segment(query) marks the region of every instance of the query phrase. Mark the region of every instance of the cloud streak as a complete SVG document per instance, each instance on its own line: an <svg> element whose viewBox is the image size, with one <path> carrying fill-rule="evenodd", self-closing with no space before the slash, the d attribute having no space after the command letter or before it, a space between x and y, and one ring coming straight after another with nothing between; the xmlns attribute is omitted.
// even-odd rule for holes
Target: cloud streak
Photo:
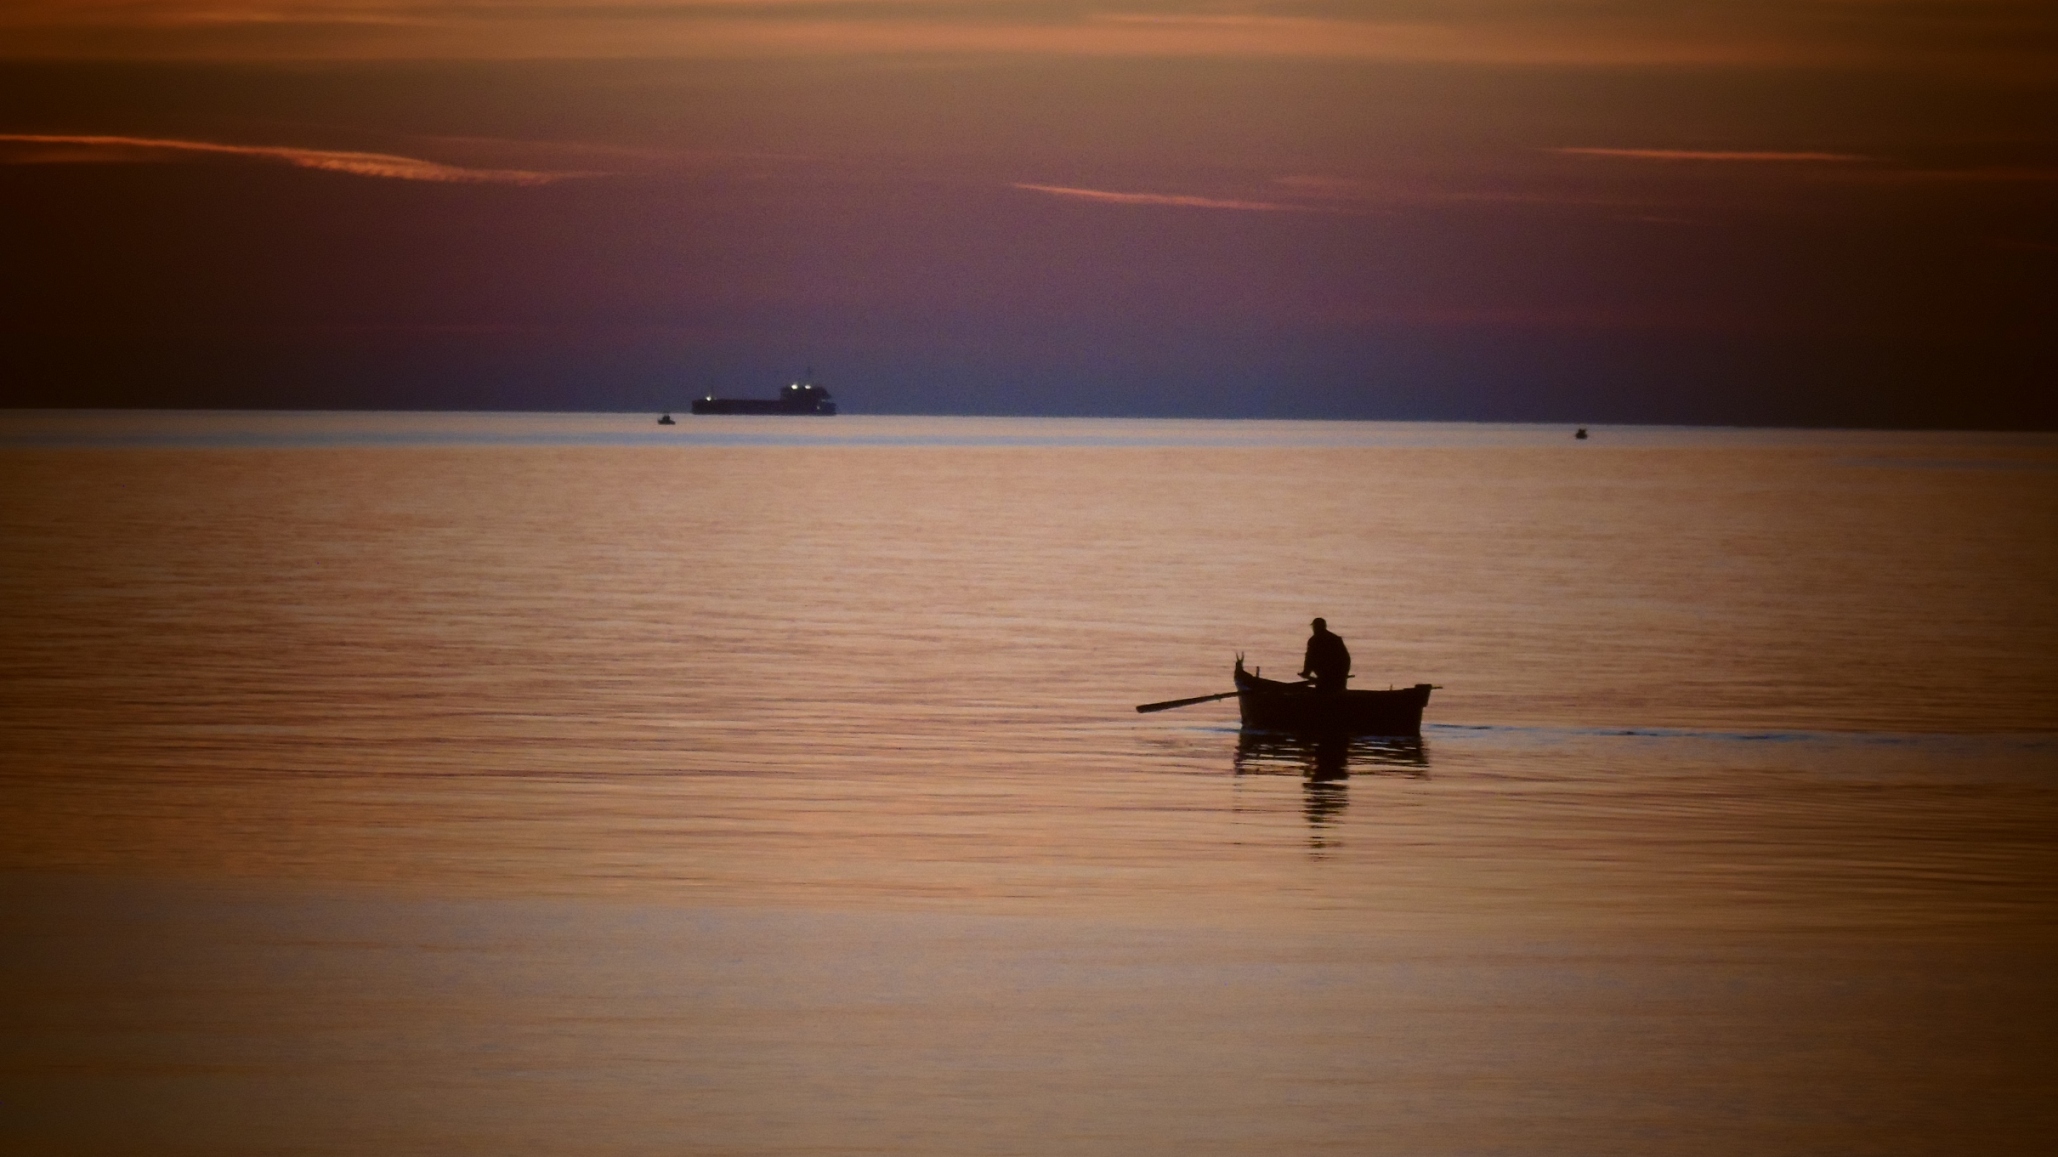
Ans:
<svg viewBox="0 0 2058 1157"><path fill-rule="evenodd" d="M1595 147L1558 147L1544 151L1566 155L1671 162L1800 163L1848 163L1869 161L1873 159L1862 155L1824 152L1794 151L1740 151Z"/></svg>
<svg viewBox="0 0 2058 1157"><path fill-rule="evenodd" d="M483 183L537 186L598 173L469 168L392 154L299 148L287 146L249 146L190 140L106 135L0 134L0 146L17 146L12 149L0 149L0 163L109 163L158 161L175 158L232 157L371 178L448 183Z"/></svg>
<svg viewBox="0 0 2058 1157"><path fill-rule="evenodd" d="M455 3L445 0L12 0L0 6L0 37L11 59L374 60L702 59L948 53L1407 61L1560 67L1820 67L1934 71L2047 83L2053 21L2048 0L1980 0L1976 3L1822 3L1803 5L1717 0L1654 4L1623 0L1476 0L1438 4L1407 0L1143 0L1112 4L1091 0L531 0L521 3Z"/></svg>
<svg viewBox="0 0 2058 1157"><path fill-rule="evenodd" d="M1268 212L1316 212L1311 207L1272 202L1213 198L1179 194L1133 193L1016 182L1011 187L1054 196L1114 204Z"/></svg>

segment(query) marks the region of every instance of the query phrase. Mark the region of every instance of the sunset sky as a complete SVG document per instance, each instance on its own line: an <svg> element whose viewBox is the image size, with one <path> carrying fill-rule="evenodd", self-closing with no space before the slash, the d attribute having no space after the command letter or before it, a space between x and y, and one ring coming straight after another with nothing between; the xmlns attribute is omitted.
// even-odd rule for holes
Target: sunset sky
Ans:
<svg viewBox="0 0 2058 1157"><path fill-rule="evenodd" d="M660 410L706 392L764 395L811 365L849 411L2058 427L2058 8L2014 0L1527 0L1079 0L723 0L497 3L23 1L0 6L0 383L8 404Z"/></svg>

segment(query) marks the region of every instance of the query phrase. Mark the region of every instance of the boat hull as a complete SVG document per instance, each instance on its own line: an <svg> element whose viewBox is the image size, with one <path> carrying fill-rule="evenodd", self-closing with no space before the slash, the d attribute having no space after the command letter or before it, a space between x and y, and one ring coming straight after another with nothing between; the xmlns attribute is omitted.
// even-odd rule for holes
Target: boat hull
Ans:
<svg viewBox="0 0 2058 1157"><path fill-rule="evenodd" d="M786 415L831 416L837 413L835 402L826 401L797 404L786 400L710 398L701 398L691 402L691 412L697 415Z"/></svg>
<svg viewBox="0 0 2058 1157"><path fill-rule="evenodd" d="M1429 683L1387 691L1353 690L1320 693L1313 688L1263 679L1244 671L1240 666L1234 671L1242 724L1247 730L1320 735L1419 736L1422 715L1433 688Z"/></svg>

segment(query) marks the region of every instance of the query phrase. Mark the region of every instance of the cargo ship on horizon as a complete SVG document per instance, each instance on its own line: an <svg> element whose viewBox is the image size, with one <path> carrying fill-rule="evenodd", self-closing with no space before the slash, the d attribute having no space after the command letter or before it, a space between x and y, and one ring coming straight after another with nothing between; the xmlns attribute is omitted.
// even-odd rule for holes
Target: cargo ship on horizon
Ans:
<svg viewBox="0 0 2058 1157"><path fill-rule="evenodd" d="M698 415L836 415L837 407L828 390L813 381L811 373L786 387L773 399L718 398L711 394L692 402L691 412Z"/></svg>

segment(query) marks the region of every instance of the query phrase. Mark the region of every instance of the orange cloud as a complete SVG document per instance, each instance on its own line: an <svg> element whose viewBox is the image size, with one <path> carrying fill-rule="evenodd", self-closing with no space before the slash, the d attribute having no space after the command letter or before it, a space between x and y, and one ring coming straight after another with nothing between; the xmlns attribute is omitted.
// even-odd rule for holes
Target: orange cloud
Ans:
<svg viewBox="0 0 2058 1157"><path fill-rule="evenodd" d="M1601 208L1641 207L1652 203L1649 197L1602 196L1591 192L1536 189L1450 187L1429 179L1374 180L1313 175L1291 175L1275 178L1273 183L1293 195L1333 204L1348 204L1357 212L1378 211L1410 206L1457 204L1484 204L1582 206Z"/></svg>
<svg viewBox="0 0 2058 1157"><path fill-rule="evenodd" d="M1367 303L1348 303L1320 308L1313 315L1330 324L1361 325L1390 325L1461 329L1604 330L1629 331L1656 330L1719 332L1774 332L1794 328L1803 323L1735 310L1704 309L1687 306L1599 304L1564 306L1399 306Z"/></svg>
<svg viewBox="0 0 2058 1157"><path fill-rule="evenodd" d="M575 177L599 175L591 173L469 168L398 155L276 146L251 146L187 140L100 135L0 134L0 145L15 145L14 149L0 149L0 163L70 163L151 161L173 156L233 156L366 177L450 183L486 183L540 185Z"/></svg>
<svg viewBox="0 0 2058 1157"><path fill-rule="evenodd" d="M1179 194L1131 193L1017 182L1011 187L1056 196L1119 204L1253 211L1309 212L1314 210L1304 206L1270 202L1212 198Z"/></svg>
<svg viewBox="0 0 2058 1157"><path fill-rule="evenodd" d="M1983 166L1971 168L1939 169L1897 169L1867 172L1862 179L1878 183L2058 183L2058 168L2026 166Z"/></svg>
<svg viewBox="0 0 2058 1157"><path fill-rule="evenodd" d="M1561 147L1545 150L1557 154L1660 161L1738 162L1751 163L1844 163L1869 161L1873 159L1862 155L1822 152L1788 151L1742 151L1585 147Z"/></svg>
<svg viewBox="0 0 2058 1157"><path fill-rule="evenodd" d="M1929 67L2040 76L2049 70L2039 39L2047 26L2038 0L1984 0L1961 13L1930 5L1840 4L1793 6L1735 3L1639 4L1582 0L1471 0L1458 4L1366 3L1361 0L1153 0L1124 4L1052 0L538 0L526 3L451 3L446 0L16 0L0 6L0 35L11 57L197 59L416 59L675 58L930 52L1020 53L1101 56L1271 57L1547 65Z"/></svg>

